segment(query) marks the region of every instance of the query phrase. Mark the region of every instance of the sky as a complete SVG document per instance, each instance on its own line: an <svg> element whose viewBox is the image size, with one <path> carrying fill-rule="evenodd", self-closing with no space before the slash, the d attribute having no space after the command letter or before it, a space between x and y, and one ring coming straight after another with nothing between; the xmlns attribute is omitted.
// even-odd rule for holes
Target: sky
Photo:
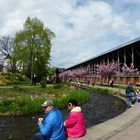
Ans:
<svg viewBox="0 0 140 140"><path fill-rule="evenodd" d="M23 29L23 25L28 16L32 17L30 18L36 17L43 22L45 27L49 28L53 32L54 32L56 37L52 39L51 57L50 62L50 66L55 67L67 68L87 60L116 47L134 39L140 36L140 0L0 0L0 36L14 36L15 33Z"/></svg>

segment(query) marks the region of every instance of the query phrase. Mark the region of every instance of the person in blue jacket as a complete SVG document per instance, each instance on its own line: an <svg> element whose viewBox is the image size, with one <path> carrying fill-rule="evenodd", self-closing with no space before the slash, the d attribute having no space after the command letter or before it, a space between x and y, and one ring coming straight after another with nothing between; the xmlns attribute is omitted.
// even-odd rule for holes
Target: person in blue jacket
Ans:
<svg viewBox="0 0 140 140"><path fill-rule="evenodd" d="M45 114L44 118L40 118L38 119L38 123L40 131L41 132L37 133L34 137L34 140L65 140L65 136L64 123L63 118L59 110L55 108L52 101L50 100L46 101L41 105L45 108L44 109Z"/></svg>
<svg viewBox="0 0 140 140"><path fill-rule="evenodd" d="M130 84L127 86L125 91L127 99L127 103L128 107L132 107L133 105L134 104L135 104L137 100L137 96L133 87L132 83L128 83Z"/></svg>

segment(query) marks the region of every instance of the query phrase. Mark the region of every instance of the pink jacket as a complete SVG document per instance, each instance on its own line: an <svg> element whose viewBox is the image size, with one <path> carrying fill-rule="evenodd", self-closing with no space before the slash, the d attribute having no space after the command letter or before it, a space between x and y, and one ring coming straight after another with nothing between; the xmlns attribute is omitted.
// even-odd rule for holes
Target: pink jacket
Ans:
<svg viewBox="0 0 140 140"><path fill-rule="evenodd" d="M71 110L70 114L67 120L65 120L64 125L66 129L66 133L68 137L71 137L76 138L84 136L86 133L86 129L85 124L84 117L81 111L81 108L79 107L75 107L75 108Z"/></svg>

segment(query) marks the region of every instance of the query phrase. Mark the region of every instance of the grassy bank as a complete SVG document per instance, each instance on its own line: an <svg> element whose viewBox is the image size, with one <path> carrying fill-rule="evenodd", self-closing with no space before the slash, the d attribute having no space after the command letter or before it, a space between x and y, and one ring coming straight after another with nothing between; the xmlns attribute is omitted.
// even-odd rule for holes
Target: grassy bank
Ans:
<svg viewBox="0 0 140 140"><path fill-rule="evenodd" d="M41 104L46 100L51 99L54 101L55 106L61 109L65 107L70 99L75 99L77 100L79 104L81 104L88 101L89 99L89 95L88 91L79 90L70 88L68 85L66 85L59 88L51 87L44 88L38 87L23 87L15 86L12 88L0 88L0 115L26 115L41 112L42 110Z"/></svg>
<svg viewBox="0 0 140 140"><path fill-rule="evenodd" d="M14 85L17 84L27 84L25 85L30 84L30 79L29 79L23 75L22 75L18 73L13 73L7 72L9 73L4 73L0 72L0 86Z"/></svg>

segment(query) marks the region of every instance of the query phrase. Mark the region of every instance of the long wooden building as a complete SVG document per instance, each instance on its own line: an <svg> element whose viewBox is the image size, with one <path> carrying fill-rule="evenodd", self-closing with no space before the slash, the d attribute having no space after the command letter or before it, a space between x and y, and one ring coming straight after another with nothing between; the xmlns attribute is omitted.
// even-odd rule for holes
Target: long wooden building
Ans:
<svg viewBox="0 0 140 140"><path fill-rule="evenodd" d="M94 72L96 65L100 64L114 61L115 62L119 62L119 63L122 67L124 64L124 63L128 65L126 66L130 66L132 63L136 69L137 67L140 72L140 37L139 37L137 38L119 46L106 52L105 52L90 59L75 65L68 68L66 69L68 70L72 70L77 68L86 67L90 67L92 74L89 76L91 77L87 76L90 80L91 81L95 80L95 77L97 81L97 79L94 75ZM138 85L140 85L140 74L138 75L134 75L128 76L130 75L121 76L121 80L122 84L128 84L129 81L133 82L133 84ZM118 78L116 77L114 77L114 80L117 84L118 82Z"/></svg>

